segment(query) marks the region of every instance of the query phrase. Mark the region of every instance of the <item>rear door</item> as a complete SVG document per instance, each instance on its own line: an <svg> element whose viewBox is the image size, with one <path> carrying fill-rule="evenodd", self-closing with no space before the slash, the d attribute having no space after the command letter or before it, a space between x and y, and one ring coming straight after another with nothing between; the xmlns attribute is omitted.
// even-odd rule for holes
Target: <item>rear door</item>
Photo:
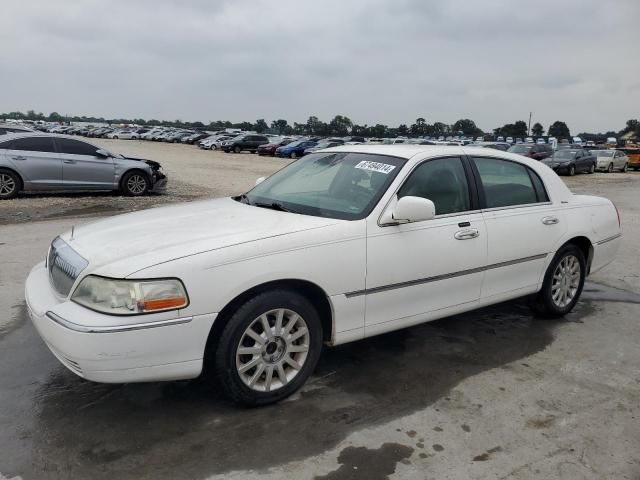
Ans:
<svg viewBox="0 0 640 480"><path fill-rule="evenodd" d="M487 266L482 287L481 301L488 303L492 300L514 297L534 292L541 278L547 257L554 254L558 243L567 229L567 223L559 201L553 204L541 179L533 170L520 163L503 159L475 156L472 160L483 207L482 213L486 226L488 239L487 250Z"/></svg>
<svg viewBox="0 0 640 480"><path fill-rule="evenodd" d="M113 189L115 185L115 171L113 159L101 157L96 154L98 148L88 143L73 139L63 138L56 138L55 142L62 161L62 173L63 183L66 188Z"/></svg>
<svg viewBox="0 0 640 480"><path fill-rule="evenodd" d="M12 141L5 152L7 162L21 175L27 189L45 189L62 187L62 164L59 156L56 152L52 137L47 136L20 137Z"/></svg>

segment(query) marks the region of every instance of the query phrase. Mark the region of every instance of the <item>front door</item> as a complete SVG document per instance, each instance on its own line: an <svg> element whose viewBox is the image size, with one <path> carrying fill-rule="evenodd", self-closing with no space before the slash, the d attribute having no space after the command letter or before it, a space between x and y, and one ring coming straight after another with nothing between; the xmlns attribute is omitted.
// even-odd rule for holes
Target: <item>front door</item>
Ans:
<svg viewBox="0 0 640 480"><path fill-rule="evenodd" d="M468 170L460 157L448 157L427 160L417 166L398 190L396 198L415 196L431 199L436 206L436 218L427 221L397 225L380 225L377 218L368 218L366 290L362 293L366 295L366 336L422 322L455 308L471 308L479 299L487 248L487 235L482 215L475 207L475 195L469 184Z"/></svg>
<svg viewBox="0 0 640 480"><path fill-rule="evenodd" d="M72 139L64 138L56 138L56 143L62 160L63 170L63 182L66 188L112 189L115 185L115 170L112 157L106 158L96 155L98 148L88 143Z"/></svg>

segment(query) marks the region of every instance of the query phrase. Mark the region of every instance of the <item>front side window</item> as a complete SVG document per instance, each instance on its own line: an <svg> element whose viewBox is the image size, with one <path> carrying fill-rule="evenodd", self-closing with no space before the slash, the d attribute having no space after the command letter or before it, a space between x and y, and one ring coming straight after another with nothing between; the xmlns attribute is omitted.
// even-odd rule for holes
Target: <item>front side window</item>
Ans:
<svg viewBox="0 0 640 480"><path fill-rule="evenodd" d="M473 159L480 176L487 208L494 208L538 203L538 198L527 167L518 163L499 159L477 157Z"/></svg>
<svg viewBox="0 0 640 480"><path fill-rule="evenodd" d="M460 158L454 157L430 160L419 165L411 174L398 192L398 199L407 196L416 196L431 200L435 206L436 215L441 215L462 212L470 210L470 198L468 185L463 165Z"/></svg>
<svg viewBox="0 0 640 480"><path fill-rule="evenodd" d="M11 150L33 151L51 153L55 153L55 149L52 138L43 136L41 137L36 137L20 138L13 141L11 145Z"/></svg>
<svg viewBox="0 0 640 480"><path fill-rule="evenodd" d="M365 218L375 206L405 163L406 159L384 155L339 152L341 153L312 153L293 163L268 178L238 200L259 207L286 209L296 213L339 219L354 220Z"/></svg>
<svg viewBox="0 0 640 480"><path fill-rule="evenodd" d="M63 138L57 138L56 141L60 153L66 154L87 155L92 156L96 156L96 152L98 148L94 146L87 143L75 140Z"/></svg>

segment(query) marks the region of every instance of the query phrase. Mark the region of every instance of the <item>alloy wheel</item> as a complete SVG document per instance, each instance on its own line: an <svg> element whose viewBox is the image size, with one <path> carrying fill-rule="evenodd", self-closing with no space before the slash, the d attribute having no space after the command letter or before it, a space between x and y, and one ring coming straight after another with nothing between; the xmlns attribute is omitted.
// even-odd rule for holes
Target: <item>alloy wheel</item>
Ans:
<svg viewBox="0 0 640 480"><path fill-rule="evenodd" d="M146 180L142 176L138 174L133 174L127 181L127 187L129 191L133 194L141 194L145 191L146 185Z"/></svg>
<svg viewBox="0 0 640 480"><path fill-rule="evenodd" d="M304 319L294 311L281 308L266 312L253 320L243 333L236 351L236 367L239 377L246 386L255 391L264 392L269 392L280 389L291 382L302 369L308 357L310 345L310 332Z"/></svg>
<svg viewBox="0 0 640 480"><path fill-rule="evenodd" d="M577 258L573 255L567 255L560 261L553 274L551 289L551 296L555 305L560 308L564 308L572 302L577 293L580 284L581 272L581 267Z"/></svg>
<svg viewBox="0 0 640 480"><path fill-rule="evenodd" d="M17 187L17 185L14 179L11 175L4 173L0 173L0 196L8 196L12 195Z"/></svg>

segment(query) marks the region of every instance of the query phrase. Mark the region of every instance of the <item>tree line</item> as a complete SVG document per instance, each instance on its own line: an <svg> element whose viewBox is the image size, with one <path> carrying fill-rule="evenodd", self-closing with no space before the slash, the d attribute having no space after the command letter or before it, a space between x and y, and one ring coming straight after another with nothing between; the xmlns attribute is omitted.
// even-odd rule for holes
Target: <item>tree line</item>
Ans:
<svg viewBox="0 0 640 480"><path fill-rule="evenodd" d="M206 130L219 130L227 128L234 128L266 133L330 136L343 136L347 135L380 138L392 138L400 136L417 137L431 137L463 135L469 137L476 137L480 136L524 138L529 134L527 122L520 120L495 128L490 132L483 132L471 119L461 119L452 124L440 122L428 123L424 117L418 117L413 124L401 124L396 127L391 127L383 124L367 125L354 124L347 116L337 115L329 122L324 122L316 116L310 116L305 123L294 122L291 124L285 119L274 120L269 123L264 119L259 119L254 122L211 121L207 124L199 121L185 122L178 120L170 121L154 119L147 120L140 118L109 118L86 116L70 116L52 112L47 115L29 110L25 113L19 111L0 113L0 118L20 120L59 122L89 122L115 124L135 124L145 126L160 126ZM538 122L533 125L530 134L536 137L547 135L562 139L571 139L571 133L566 123L562 121L554 121L547 130ZM585 140L603 141L609 136L620 136L632 131L640 139L640 124L638 120L631 119L626 122L626 127L617 132L611 131L604 133L585 133L578 134Z"/></svg>

